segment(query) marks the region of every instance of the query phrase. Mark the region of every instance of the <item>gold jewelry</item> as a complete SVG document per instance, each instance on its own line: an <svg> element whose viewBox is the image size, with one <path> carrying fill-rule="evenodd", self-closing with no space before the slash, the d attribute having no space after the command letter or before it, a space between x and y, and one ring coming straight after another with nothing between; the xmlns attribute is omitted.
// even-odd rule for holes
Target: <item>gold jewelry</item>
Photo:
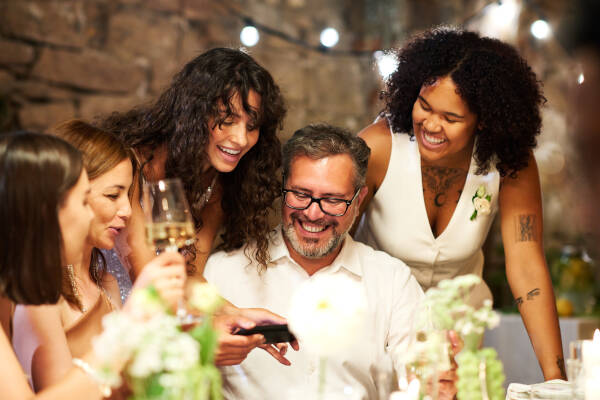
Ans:
<svg viewBox="0 0 600 400"><path fill-rule="evenodd" d="M87 309L84 305L81 299L81 296L78 285L75 279L74 268L72 264L68 264L66 267L69 279L69 282L74 296L77 300L80 309L84 314L87 310Z"/></svg>
<svg viewBox="0 0 600 400"><path fill-rule="evenodd" d="M106 398L111 396L112 392L111 386L106 382L102 378L96 370L86 362L81 359L77 358L73 358L72 362L75 366L79 368L91 378L98 386L103 397Z"/></svg>

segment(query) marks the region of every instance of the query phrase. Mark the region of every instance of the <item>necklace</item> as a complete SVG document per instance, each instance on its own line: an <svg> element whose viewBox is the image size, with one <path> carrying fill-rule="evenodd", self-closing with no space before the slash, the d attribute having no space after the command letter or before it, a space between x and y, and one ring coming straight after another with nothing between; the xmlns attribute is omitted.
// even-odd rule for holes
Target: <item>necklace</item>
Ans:
<svg viewBox="0 0 600 400"><path fill-rule="evenodd" d="M73 294L77 301L77 305L82 313L86 313L88 311L87 307L83 303L82 298L79 286L75 278L74 267L70 263L66 268L69 281ZM112 310L116 307L113 303L112 298L108 292L102 286L98 286L100 296L104 295L104 300L110 309Z"/></svg>
<svg viewBox="0 0 600 400"><path fill-rule="evenodd" d="M81 300L81 296L80 292L79 287L75 279L74 269L72 264L70 264L66 266L67 270L67 271L72 292L77 301L79 307L83 314L84 313L88 310L87 309Z"/></svg>
<svg viewBox="0 0 600 400"><path fill-rule="evenodd" d="M210 199L212 195L214 185L215 185L218 176L218 172L213 178L210 184L204 193L202 193L193 205L193 208L199 211L203 209Z"/></svg>

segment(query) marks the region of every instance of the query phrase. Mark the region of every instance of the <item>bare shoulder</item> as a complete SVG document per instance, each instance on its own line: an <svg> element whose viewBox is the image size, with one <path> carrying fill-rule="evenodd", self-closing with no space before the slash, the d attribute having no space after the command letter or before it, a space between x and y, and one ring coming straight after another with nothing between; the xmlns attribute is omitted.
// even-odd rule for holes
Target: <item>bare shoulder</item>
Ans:
<svg viewBox="0 0 600 400"><path fill-rule="evenodd" d="M386 119L384 118L366 127L357 134L364 140L371 149L372 154L377 153L390 148L391 142L390 128L389 127Z"/></svg>
<svg viewBox="0 0 600 400"><path fill-rule="evenodd" d="M367 177L367 184L369 191L365 207L380 186L386 174L391 154L391 146L392 142L390 130L386 119L382 119L363 129L358 135L364 140L371 150L368 166Z"/></svg>

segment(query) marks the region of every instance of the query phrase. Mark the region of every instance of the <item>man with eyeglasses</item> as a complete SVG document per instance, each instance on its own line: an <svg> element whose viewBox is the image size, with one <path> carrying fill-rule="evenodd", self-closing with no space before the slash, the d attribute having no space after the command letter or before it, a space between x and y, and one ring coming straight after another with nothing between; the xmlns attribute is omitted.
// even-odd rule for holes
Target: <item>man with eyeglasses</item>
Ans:
<svg viewBox="0 0 600 400"><path fill-rule="evenodd" d="M216 285L224 297L239 307L264 307L284 316L288 311L292 295L302 282L323 274L348 276L364 285L368 303L367 332L362 341L346 354L329 359L327 369L327 388L337 388L341 399L379 399L378 377L391 373L390 353L392 359L411 343L414 316L423 292L407 266L401 261L353 240L348 233L359 213L359 206L367 192L365 180L370 150L363 140L342 129L326 125L310 125L297 131L283 148L282 225L275 230L271 238L269 250L271 262L264 272L245 255L254 251L252 245L230 253L219 252L209 258L204 274L207 280ZM292 393L313 393L318 384L318 357L301 350L286 354L292 365L287 367L270 361L264 352L251 352L239 366L222 368L225 399L289 399Z"/></svg>

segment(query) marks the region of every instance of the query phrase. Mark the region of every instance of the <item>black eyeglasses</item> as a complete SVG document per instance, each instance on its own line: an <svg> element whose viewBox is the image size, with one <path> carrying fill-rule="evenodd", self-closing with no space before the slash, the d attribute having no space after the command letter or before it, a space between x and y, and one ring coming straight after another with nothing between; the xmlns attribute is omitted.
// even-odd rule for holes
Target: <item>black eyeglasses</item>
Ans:
<svg viewBox="0 0 600 400"><path fill-rule="evenodd" d="M351 200L328 197L318 198L313 197L309 194L293 190L283 189L282 191L284 198L285 205L290 208L297 210L304 210L310 207L313 202L316 202L319 206L322 212L331 216L343 216L360 191L360 189L357 190Z"/></svg>

